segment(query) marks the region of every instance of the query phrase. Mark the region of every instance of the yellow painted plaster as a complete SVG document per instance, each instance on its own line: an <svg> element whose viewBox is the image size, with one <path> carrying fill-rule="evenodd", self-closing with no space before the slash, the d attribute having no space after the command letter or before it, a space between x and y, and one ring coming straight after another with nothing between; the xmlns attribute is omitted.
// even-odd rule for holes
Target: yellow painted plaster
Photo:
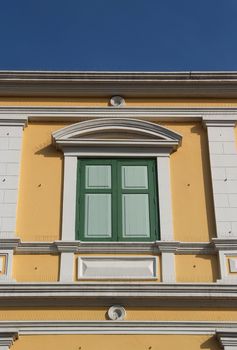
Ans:
<svg viewBox="0 0 237 350"><path fill-rule="evenodd" d="M171 180L173 213L175 240L191 242L204 242L215 236L215 224L212 192L207 138L206 130L202 127L201 123L162 123L168 128L181 134L183 138L181 147L171 155Z"/></svg>
<svg viewBox="0 0 237 350"><path fill-rule="evenodd" d="M109 105L109 101L110 97L93 98L79 97L62 97L58 98L52 97L32 98L24 97L0 97L0 106L92 106L105 107ZM161 98L125 98L126 106L135 107L151 107L155 106L168 107L232 107L237 107L237 99L187 99L179 98L181 99Z"/></svg>
<svg viewBox="0 0 237 350"><path fill-rule="evenodd" d="M215 282L219 277L219 273L217 257L215 255L211 256L205 255L175 255L176 267L176 282Z"/></svg>
<svg viewBox="0 0 237 350"><path fill-rule="evenodd" d="M61 128L66 124L49 123L45 124L39 123L30 123L24 132L24 137L22 157L17 222L17 234L22 240L35 241L51 241L60 239L62 193L62 176L63 170L62 153L55 150L51 143L51 133ZM214 236L215 229L209 165L206 132L200 123L160 123L183 135L183 143L179 150L171 155L171 177L173 208L175 239L182 241L207 241Z"/></svg>
<svg viewBox="0 0 237 350"><path fill-rule="evenodd" d="M18 282L58 282L59 266L59 256L55 255L42 255L38 254L36 255L14 255L13 264L13 278Z"/></svg>
<svg viewBox="0 0 237 350"><path fill-rule="evenodd" d="M112 350L122 350L120 349L129 350L169 350L173 349L178 350L182 350L186 349L195 350L204 349L217 350L221 349L218 342L214 336L200 335L36 335L34 336L21 336L14 344L12 348L14 350L31 350L32 346L36 350L50 350L54 349L61 350Z"/></svg>
<svg viewBox="0 0 237 350"><path fill-rule="evenodd" d="M152 307L136 308L127 307L125 302L123 304L126 309L126 321L133 321L193 321L237 321L237 309L233 308L229 309L225 308L212 308L198 307L188 308L166 307L157 307L153 305ZM0 307L0 321L13 320L43 320L41 321L50 320L71 320L75 321L79 320L88 321L103 321L107 320L107 313L108 309L111 305L111 301L104 301L108 304L103 307L93 307L93 308L73 306L47 307L26 307L22 308L16 307L9 308Z"/></svg>
<svg viewBox="0 0 237 350"><path fill-rule="evenodd" d="M51 241L60 239L61 214L62 196L63 155L52 146L51 136L52 132L65 126L65 124L56 124L50 123L46 124L36 123L30 123L24 130L22 157L21 163L20 178L19 194L16 231L18 236L23 240L28 241Z"/></svg>

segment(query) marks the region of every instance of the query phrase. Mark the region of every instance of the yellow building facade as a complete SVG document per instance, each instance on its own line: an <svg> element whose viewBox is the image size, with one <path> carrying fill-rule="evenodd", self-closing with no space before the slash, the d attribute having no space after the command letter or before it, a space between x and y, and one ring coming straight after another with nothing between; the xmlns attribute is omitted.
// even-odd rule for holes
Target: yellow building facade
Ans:
<svg viewBox="0 0 237 350"><path fill-rule="evenodd" d="M237 75L233 73L197 73L27 72L0 72L0 350L56 349L60 350L127 349L149 350L188 349L237 350L237 171L236 131L237 111Z"/></svg>

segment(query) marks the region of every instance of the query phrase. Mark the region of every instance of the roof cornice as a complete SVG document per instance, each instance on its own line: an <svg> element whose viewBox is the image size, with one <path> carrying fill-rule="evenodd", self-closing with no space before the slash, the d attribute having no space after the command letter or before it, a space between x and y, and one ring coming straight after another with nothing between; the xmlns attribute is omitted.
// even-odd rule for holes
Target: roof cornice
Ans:
<svg viewBox="0 0 237 350"><path fill-rule="evenodd" d="M188 98L237 98L237 72L142 72L101 72L53 71L0 71L0 96L8 96L45 97L49 96L56 97L110 97L114 95L121 95L125 97L131 97Z"/></svg>

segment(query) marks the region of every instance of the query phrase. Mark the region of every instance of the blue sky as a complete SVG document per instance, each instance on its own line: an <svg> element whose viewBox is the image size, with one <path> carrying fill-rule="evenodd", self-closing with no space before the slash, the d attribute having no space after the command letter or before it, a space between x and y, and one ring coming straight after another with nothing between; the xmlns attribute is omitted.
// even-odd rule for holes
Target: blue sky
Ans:
<svg viewBox="0 0 237 350"><path fill-rule="evenodd" d="M143 71L227 70L237 70L237 0L95 0L1 0L0 17L0 70L82 70Z"/></svg>

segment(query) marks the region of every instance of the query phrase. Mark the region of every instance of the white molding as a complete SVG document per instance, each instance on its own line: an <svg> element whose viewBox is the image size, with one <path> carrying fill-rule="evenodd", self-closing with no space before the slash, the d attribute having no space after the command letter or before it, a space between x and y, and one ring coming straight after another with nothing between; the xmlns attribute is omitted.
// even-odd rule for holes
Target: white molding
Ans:
<svg viewBox="0 0 237 350"><path fill-rule="evenodd" d="M167 283L174 283L176 280L175 261L175 256L173 252L162 252L161 257L162 278L162 282Z"/></svg>
<svg viewBox="0 0 237 350"><path fill-rule="evenodd" d="M135 282L110 282L91 282L71 283L4 283L0 284L0 297L2 302L12 300L19 302L32 298L43 301L53 297L58 303L75 298L88 298L88 303L90 298L95 298L107 300L114 297L122 299L123 298L135 301L139 298L153 298L157 301L165 301L165 302L177 300L186 302L202 300L202 302L209 301L218 301L219 306L228 301L237 302L237 293L236 284L228 283L179 283Z"/></svg>
<svg viewBox="0 0 237 350"><path fill-rule="evenodd" d="M6 350L10 349L14 342L14 341L18 339L18 330L14 329L11 327L4 327L4 329L0 328L0 350Z"/></svg>
<svg viewBox="0 0 237 350"><path fill-rule="evenodd" d="M77 277L79 281L84 280L148 280L152 280L157 279L157 258L154 256L125 256L84 256L82 257L78 257L78 262Z"/></svg>
<svg viewBox="0 0 237 350"><path fill-rule="evenodd" d="M60 258L60 275L59 280L64 283L67 282L73 282L74 276L74 254L70 252L62 252Z"/></svg>
<svg viewBox="0 0 237 350"><path fill-rule="evenodd" d="M199 335L203 334L210 335L215 335L217 329L217 334L221 335L227 333L236 333L237 322L223 321L0 321L0 333L13 327L18 330L19 336L28 335L42 335L91 334L172 334L195 335Z"/></svg>
<svg viewBox="0 0 237 350"><path fill-rule="evenodd" d="M237 238L213 238L212 240L216 250L219 251L223 250L224 251L237 251Z"/></svg>
<svg viewBox="0 0 237 350"><path fill-rule="evenodd" d="M120 108L108 107L64 106L50 106L46 107L38 106L0 106L0 120L7 122L11 119L19 119L20 123L22 119L33 121L57 121L66 120L74 122L87 119L98 118L127 118L146 119L154 121L157 120L182 122L187 121L199 121L203 120L212 121L216 120L219 121L223 120L233 122L237 122L237 108L233 107L207 107L153 107L124 107Z"/></svg>
<svg viewBox="0 0 237 350"><path fill-rule="evenodd" d="M77 157L70 157L64 156L64 175L63 198L63 203L62 226L62 240L75 240L76 210L76 194L77 172Z"/></svg>
<svg viewBox="0 0 237 350"><path fill-rule="evenodd" d="M217 339L219 340L221 347L225 350L236 350L237 348L237 327L235 328L227 328L217 329L216 332Z"/></svg>
<svg viewBox="0 0 237 350"><path fill-rule="evenodd" d="M195 71L175 72L114 72L108 71L104 72L88 71L81 72L69 71L0 71L0 91L3 96L38 96L42 97L49 96L59 97L66 96L74 97L78 96L83 97L108 97L108 101L111 96L120 95L124 97L153 97L188 98L192 97L207 98L236 98L237 93L236 72L199 72Z"/></svg>
<svg viewBox="0 0 237 350"><path fill-rule="evenodd" d="M4 250L0 249L0 258L2 255L5 259L5 271L2 272L5 272L1 274L0 277L0 283L3 282L7 282L11 281L13 282L12 278L12 274L13 258L13 250Z"/></svg>
<svg viewBox="0 0 237 350"><path fill-rule="evenodd" d="M157 157L157 171L158 193L159 198L158 203L159 210L160 230L160 236L161 240L168 241L172 241L174 237L173 236L173 226L172 203L171 189L170 172L170 164L169 153L164 157Z"/></svg>
<svg viewBox="0 0 237 350"><path fill-rule="evenodd" d="M230 283L237 284L237 274L235 273L231 273L229 270L229 265L227 259L227 257L236 257L237 260L237 250L220 250L219 253L219 262L221 279L217 281L220 283Z"/></svg>
<svg viewBox="0 0 237 350"><path fill-rule="evenodd" d="M11 239L0 239L0 246L5 249L13 249L18 254L45 254L66 252L83 253L119 253L123 254L131 253L138 254L143 253L148 254L152 253L159 254L162 252L173 252L176 254L198 254L205 255L207 254L212 255L217 253L217 250L222 249L221 247L226 250L237 249L237 240L229 240L225 242L222 240L213 239L214 243L210 242L191 242L169 241L139 242L85 242L76 240L66 241L61 240L52 242L33 242L21 241L20 238L15 238Z"/></svg>
<svg viewBox="0 0 237 350"><path fill-rule="evenodd" d="M129 147L135 146L146 147L164 147L177 148L181 142L182 136L166 128L154 123L130 118L102 118L100 119L96 119L85 121L70 125L53 133L52 136L56 146L60 148L67 147L95 146L97 145L101 147L105 146L122 147L126 146ZM108 133L115 132L118 134L113 139L107 138L98 138L97 134L101 132ZM123 136L127 134L132 135L131 139Z"/></svg>

